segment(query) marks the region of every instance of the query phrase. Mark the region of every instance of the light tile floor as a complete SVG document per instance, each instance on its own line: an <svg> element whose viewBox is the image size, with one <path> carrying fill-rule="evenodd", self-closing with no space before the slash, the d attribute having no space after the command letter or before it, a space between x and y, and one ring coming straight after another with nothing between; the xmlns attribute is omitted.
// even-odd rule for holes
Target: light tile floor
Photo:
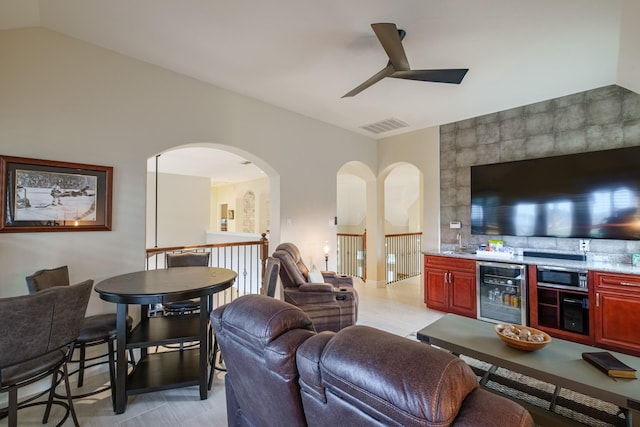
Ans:
<svg viewBox="0 0 640 427"><path fill-rule="evenodd" d="M123 427L152 426L156 427L204 425L216 427L227 426L224 386L224 374L216 373L212 389L207 400L199 400L197 387L190 387L157 392L130 397L125 414L115 415L112 409L109 391L97 395L75 401L75 406L81 426L91 427L116 426ZM368 325L399 335L415 339L415 335L418 330L441 317L443 313L425 308L423 300L422 276L378 288L361 283L355 283L360 299L358 324ZM44 409L43 405L33 408L21 410L18 416L19 426L41 426L41 419ZM88 371L83 389L90 390L106 383L108 379L105 364ZM61 417L63 410L54 406L48 425L55 425ZM63 426L73 426L70 417ZM6 418L0 421L0 426L8 424Z"/></svg>

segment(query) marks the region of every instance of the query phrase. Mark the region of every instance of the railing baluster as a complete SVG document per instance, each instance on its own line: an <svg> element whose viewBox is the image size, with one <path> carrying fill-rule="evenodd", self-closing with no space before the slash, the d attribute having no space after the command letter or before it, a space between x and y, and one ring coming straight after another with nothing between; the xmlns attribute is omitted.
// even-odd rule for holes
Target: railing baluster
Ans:
<svg viewBox="0 0 640 427"><path fill-rule="evenodd" d="M364 254L365 248L365 234L351 234L337 233L337 265L336 272L340 274L344 274L361 278L366 279L364 262L365 258Z"/></svg>
<svg viewBox="0 0 640 427"><path fill-rule="evenodd" d="M147 270L152 269L155 260L155 269L165 268L164 258L166 253L177 253L190 251L210 253L209 263L210 267L219 267L233 269L238 275L233 287L223 292L216 294L215 307L227 303L241 295L253 293L260 293L262 285L262 279L269 251L269 243L265 232L259 241L222 243L154 248L146 249L146 257L145 266Z"/></svg>
<svg viewBox="0 0 640 427"><path fill-rule="evenodd" d="M422 233L405 233L403 234L391 234L385 236L385 262L386 266L385 270L387 283L392 283L422 274L420 266L421 264L421 241Z"/></svg>

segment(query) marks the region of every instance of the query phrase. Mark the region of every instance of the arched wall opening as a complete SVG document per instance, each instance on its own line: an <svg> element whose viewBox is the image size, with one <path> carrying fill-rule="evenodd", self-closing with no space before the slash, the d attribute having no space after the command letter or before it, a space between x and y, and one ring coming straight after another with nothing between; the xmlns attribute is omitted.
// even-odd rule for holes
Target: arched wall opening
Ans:
<svg viewBox="0 0 640 427"><path fill-rule="evenodd" d="M265 162L248 152L226 145L211 143L195 143L175 146L149 158L147 168L146 211L146 247L161 247L250 240L255 240L262 233L269 233L271 240L278 240L279 230L280 180L274 169ZM241 163L234 170L228 169L228 161Z"/></svg>
<svg viewBox="0 0 640 427"><path fill-rule="evenodd" d="M377 189L375 175L365 164L355 161L347 163L340 168L337 174L337 234L340 245L344 246L343 253L338 253L338 272L357 276L368 281L376 280L376 265L378 261L375 246L377 230L376 197ZM363 247L361 247L359 242L361 238L362 235Z"/></svg>
<svg viewBox="0 0 640 427"><path fill-rule="evenodd" d="M384 178L384 204L385 234L392 234L416 232L422 232L422 191L421 186L422 178L422 174L418 168L411 164L407 163L399 163L391 166Z"/></svg>
<svg viewBox="0 0 640 427"><path fill-rule="evenodd" d="M398 162L387 167L380 176L380 190L381 197L380 204L382 208L384 223L383 231L384 237L383 247L384 253L384 262L378 266L379 272L385 279L386 283L391 283L422 274L421 256L422 250L423 218L423 174L415 165L404 162Z"/></svg>

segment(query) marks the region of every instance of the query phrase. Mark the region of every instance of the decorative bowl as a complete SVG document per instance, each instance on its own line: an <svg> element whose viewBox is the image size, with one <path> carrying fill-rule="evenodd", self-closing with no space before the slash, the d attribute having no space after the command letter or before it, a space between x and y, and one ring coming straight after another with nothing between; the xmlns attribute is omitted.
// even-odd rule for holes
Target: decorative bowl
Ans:
<svg viewBox="0 0 640 427"><path fill-rule="evenodd" d="M546 333L537 329L530 327L518 325L504 324L495 324L494 329L499 338L509 346L520 350L531 351L539 350L545 346L551 341L551 337Z"/></svg>

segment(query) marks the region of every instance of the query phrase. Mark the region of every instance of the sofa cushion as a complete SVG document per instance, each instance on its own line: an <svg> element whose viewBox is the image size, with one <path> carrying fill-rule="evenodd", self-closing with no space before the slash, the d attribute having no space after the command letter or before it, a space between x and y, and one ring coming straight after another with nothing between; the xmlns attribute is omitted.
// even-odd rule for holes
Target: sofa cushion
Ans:
<svg viewBox="0 0 640 427"><path fill-rule="evenodd" d="M329 340L320 359L319 370L325 389L364 411L371 408L395 419L406 419L404 425L421 424L429 426L449 425L456 417L465 398L478 387L477 377L466 363L444 351L433 348L425 344L369 327L357 325L342 330ZM316 336L306 342L303 346L313 345L313 339L321 339ZM377 366L385 369L373 369Z"/></svg>

